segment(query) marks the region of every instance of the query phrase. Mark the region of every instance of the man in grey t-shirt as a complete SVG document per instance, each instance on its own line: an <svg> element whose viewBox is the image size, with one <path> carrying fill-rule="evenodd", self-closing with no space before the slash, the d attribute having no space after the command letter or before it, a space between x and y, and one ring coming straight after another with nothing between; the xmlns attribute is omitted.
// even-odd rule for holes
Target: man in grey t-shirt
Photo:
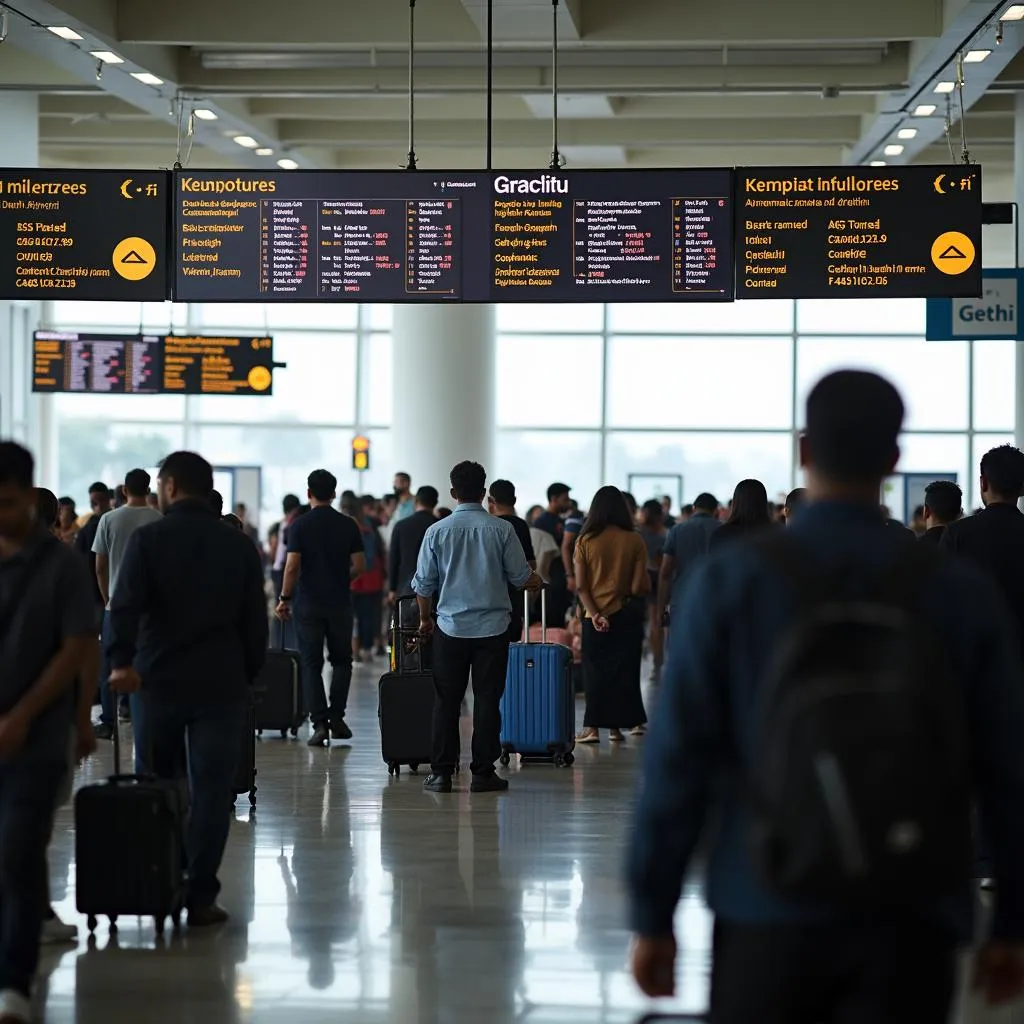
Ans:
<svg viewBox="0 0 1024 1024"><path fill-rule="evenodd" d="M100 519L92 550L96 557L96 574L105 609L109 610L111 598L115 592L122 559L130 538L137 529L161 519L161 513L147 504L151 480L150 476L144 469L133 469L125 477L127 503L122 507L109 512ZM115 700L109 686L110 667L106 660L108 617L106 610L103 617L102 638L104 657L100 680L101 706L100 723L96 730L96 738L111 739L116 725L116 713Z"/></svg>
<svg viewBox="0 0 1024 1024"><path fill-rule="evenodd" d="M689 572L697 561L708 553L711 533L720 525L716 517L719 506L717 499L709 493L702 493L694 501L694 512L689 520L677 523L666 535L663 547L658 586L658 621L663 621L675 583Z"/></svg>

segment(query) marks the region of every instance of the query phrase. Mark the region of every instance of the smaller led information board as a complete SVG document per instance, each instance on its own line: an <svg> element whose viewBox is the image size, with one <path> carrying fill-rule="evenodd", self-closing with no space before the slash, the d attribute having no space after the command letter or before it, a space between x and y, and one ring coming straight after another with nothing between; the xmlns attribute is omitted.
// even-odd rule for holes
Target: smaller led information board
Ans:
<svg viewBox="0 0 1024 1024"><path fill-rule="evenodd" d="M220 337L126 334L88 334L44 331L34 333L32 391L45 393L126 394L272 395L273 373L273 339L269 337Z"/></svg>
<svg viewBox="0 0 1024 1024"><path fill-rule="evenodd" d="M981 295L981 242L982 204L980 167L974 166L907 166L876 168L739 168L736 173L736 298L968 297Z"/></svg>
<svg viewBox="0 0 1024 1024"><path fill-rule="evenodd" d="M164 301L168 296L167 256L169 224L168 193L169 177L166 172L84 171L29 169L0 169L0 299Z"/></svg>

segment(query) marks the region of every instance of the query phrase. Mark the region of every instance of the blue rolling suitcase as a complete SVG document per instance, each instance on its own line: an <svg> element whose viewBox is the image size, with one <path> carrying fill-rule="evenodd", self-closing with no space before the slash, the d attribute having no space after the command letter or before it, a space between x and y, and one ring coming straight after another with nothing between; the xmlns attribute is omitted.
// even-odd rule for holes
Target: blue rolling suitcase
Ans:
<svg viewBox="0 0 1024 1024"><path fill-rule="evenodd" d="M575 740L575 696L572 675L572 650L567 646L546 643L546 603L543 589L541 595L542 640L540 644L524 641L510 645L505 691L500 705L502 722L501 737L502 752L501 763L508 766L512 754L519 754L523 761L543 760L559 767L573 764ZM527 595L525 622L529 622Z"/></svg>

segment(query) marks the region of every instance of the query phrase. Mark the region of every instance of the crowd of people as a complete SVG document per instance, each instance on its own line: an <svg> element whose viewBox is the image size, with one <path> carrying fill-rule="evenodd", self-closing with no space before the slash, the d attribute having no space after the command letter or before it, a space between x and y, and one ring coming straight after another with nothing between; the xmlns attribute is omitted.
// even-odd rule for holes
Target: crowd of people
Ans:
<svg viewBox="0 0 1024 1024"><path fill-rule="evenodd" d="M544 589L548 620L579 649L585 708L576 743L625 742L649 729L641 665L650 654L654 704L629 863L635 977L649 995L671 994L676 950L672 921L684 878L711 820L707 897L716 918L712 1003L715 1021L813 1024L828 1018L937 1022L953 992L955 949L970 936L969 877L985 875L997 902L992 937L977 958L977 979L994 1003L1024 992L1024 752L1024 513L1024 453L1005 445L986 454L980 465L984 509L965 518L959 485L936 480L907 528L880 505L881 486L897 465L903 404L893 387L875 375L846 371L825 377L810 394L800 456L807 483L774 505L760 480L741 480L726 503L706 492L676 511L669 497L638 501L614 486L600 487L584 511L561 481L521 518L515 485L468 461L451 469L448 508L437 489L396 473L393 492L381 499L344 490L326 468L308 474L305 497L286 495L281 518L262 539L241 504L226 516L209 462L191 451L167 455L156 480L134 468L116 489L97 481L89 490L89 513L35 485L31 453L8 441L0 449L0 1022L26 1021L39 941L64 941L77 934L49 908L44 860L56 809L69 798L72 768L129 718L133 722L136 770L189 781L187 922L202 928L228 919L217 900L238 749L224 738L243 733L251 691L271 644L297 649L312 747L353 738L346 714L355 661L374 662L388 653L388 610L400 599L416 599L422 643L431 643L435 698L428 792L450 793L460 757L459 722L470 681L474 692L470 789L503 792L500 706L511 643L524 638L542 612L521 595ZM865 777L876 802L888 791L907 798L876 849L856 803ZM800 806L811 845L792 857L783 806ZM973 866L935 852L937 829L955 852L958 829L975 851ZM805 784L796 761L807 743L820 791L767 789ZM917 872L894 886L878 865L899 853ZM801 700L772 718L766 710L798 677ZM882 901L832 899L841 874L850 892L885 892ZM907 783L898 747L920 750L918 775ZM934 706L955 686L955 727ZM812 720L809 710L838 694L848 702ZM832 827L848 874L833 870ZM941 779L947 787L915 818ZM852 677L873 680L851 692Z"/></svg>

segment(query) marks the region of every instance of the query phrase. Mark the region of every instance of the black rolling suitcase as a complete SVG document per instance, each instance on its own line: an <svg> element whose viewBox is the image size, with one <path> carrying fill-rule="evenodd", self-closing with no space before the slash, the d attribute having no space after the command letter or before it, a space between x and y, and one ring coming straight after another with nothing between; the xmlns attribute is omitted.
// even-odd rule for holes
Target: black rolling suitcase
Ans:
<svg viewBox="0 0 1024 1024"><path fill-rule="evenodd" d="M421 764L430 764L431 759L434 694L433 676L429 669L429 643L424 644L418 633L419 622L415 598L402 598L396 603L391 627L391 671L380 679L378 710L383 761L388 765L389 775L398 775L404 763L415 773Z"/></svg>
<svg viewBox="0 0 1024 1024"><path fill-rule="evenodd" d="M256 761L256 705L250 701L243 727L241 738L241 754L235 774L234 790L237 796L248 793L250 807L255 807L257 790L256 779L257 774Z"/></svg>
<svg viewBox="0 0 1024 1024"><path fill-rule="evenodd" d="M297 652L278 648L269 650L264 667L254 684L254 689L259 696L255 711L255 728L260 735L265 730L279 731L283 739L290 732L294 737L306 716L301 684L300 661Z"/></svg>
<svg viewBox="0 0 1024 1024"><path fill-rule="evenodd" d="M102 783L81 788L75 798L76 905L79 912L88 915L89 932L94 932L98 916L107 916L113 930L119 916L153 916L158 936L163 933L168 916L178 928L185 897L184 828L186 811L180 781L160 780L150 775L121 774L119 734L115 723L114 744L115 774Z"/></svg>

